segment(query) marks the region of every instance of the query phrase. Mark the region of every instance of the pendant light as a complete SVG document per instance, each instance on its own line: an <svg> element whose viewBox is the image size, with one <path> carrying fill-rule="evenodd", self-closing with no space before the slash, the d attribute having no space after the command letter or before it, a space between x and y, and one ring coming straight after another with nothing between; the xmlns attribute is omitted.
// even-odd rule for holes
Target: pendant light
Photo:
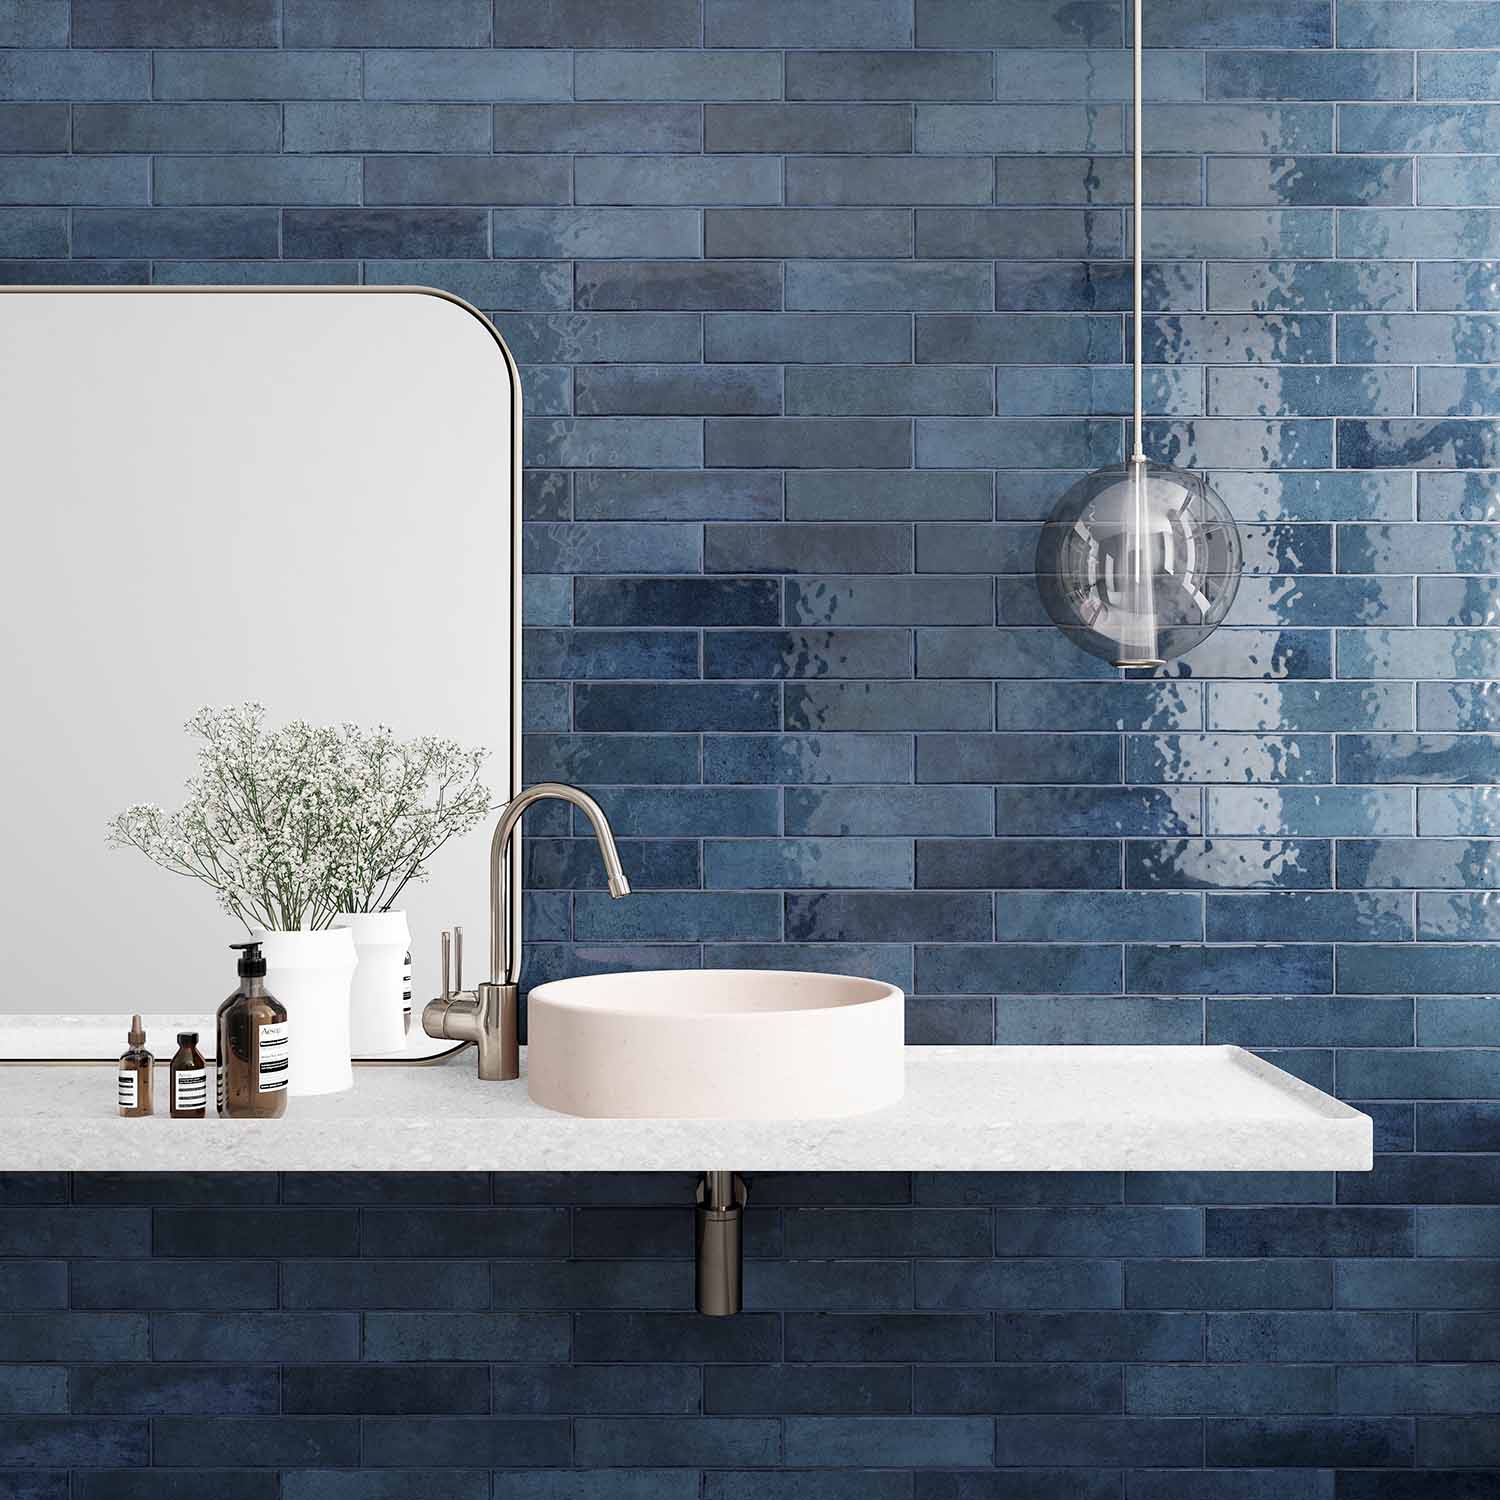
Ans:
<svg viewBox="0 0 1500 1500"><path fill-rule="evenodd" d="M1088 474L1063 494L1043 527L1035 560L1041 597L1051 619L1082 649L1119 667L1154 668L1198 645L1224 620L1237 592L1242 566L1241 538L1227 505L1200 474L1147 461L1143 446L1143 325L1142 0L1135 0L1133 46L1134 243L1133 248L1133 445L1128 463Z"/></svg>

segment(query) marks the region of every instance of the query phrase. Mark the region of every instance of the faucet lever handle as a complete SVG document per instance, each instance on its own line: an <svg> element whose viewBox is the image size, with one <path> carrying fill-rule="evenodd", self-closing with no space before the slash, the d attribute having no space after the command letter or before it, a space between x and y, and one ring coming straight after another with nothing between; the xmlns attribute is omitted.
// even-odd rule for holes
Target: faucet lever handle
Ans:
<svg viewBox="0 0 1500 1500"><path fill-rule="evenodd" d="M441 934L441 997L444 1002L448 1001L452 995L450 980L451 956L452 939L449 931L445 930Z"/></svg>
<svg viewBox="0 0 1500 1500"><path fill-rule="evenodd" d="M455 992L461 994L463 990L463 928L456 923L452 930L453 940L452 944L453 960L453 987Z"/></svg>

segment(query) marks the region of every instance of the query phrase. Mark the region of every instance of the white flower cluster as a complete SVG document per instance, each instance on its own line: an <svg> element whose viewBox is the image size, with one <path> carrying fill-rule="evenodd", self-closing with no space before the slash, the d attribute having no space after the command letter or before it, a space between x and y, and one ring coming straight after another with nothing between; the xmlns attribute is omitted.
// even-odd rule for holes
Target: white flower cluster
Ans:
<svg viewBox="0 0 1500 1500"><path fill-rule="evenodd" d="M389 910L408 882L425 878L428 860L449 840L470 830L490 809L490 794L478 777L487 752L431 735L403 741L382 725L368 731L352 723L320 727L299 719L268 730L262 704L198 709L184 727L202 742L183 806L172 814L149 804L132 805L109 822L110 845L137 848L164 869L199 880L214 890L223 909L246 924L275 930L322 929L339 913Z"/></svg>

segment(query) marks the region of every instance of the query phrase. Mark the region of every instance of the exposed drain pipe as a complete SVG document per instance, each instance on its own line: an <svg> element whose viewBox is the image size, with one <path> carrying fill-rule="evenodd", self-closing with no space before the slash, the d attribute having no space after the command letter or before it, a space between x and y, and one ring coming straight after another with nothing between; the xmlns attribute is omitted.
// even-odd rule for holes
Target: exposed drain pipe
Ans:
<svg viewBox="0 0 1500 1500"><path fill-rule="evenodd" d="M743 1212L748 1196L744 1179L728 1171L706 1171L696 1190L696 1301L699 1314L717 1317L735 1315L743 1309Z"/></svg>

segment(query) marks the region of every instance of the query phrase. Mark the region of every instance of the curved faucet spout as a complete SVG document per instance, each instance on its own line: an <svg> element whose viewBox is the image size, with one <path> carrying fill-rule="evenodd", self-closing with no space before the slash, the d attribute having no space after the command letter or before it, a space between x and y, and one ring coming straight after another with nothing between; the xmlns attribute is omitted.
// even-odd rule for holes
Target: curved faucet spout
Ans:
<svg viewBox="0 0 1500 1500"><path fill-rule="evenodd" d="M492 984L518 985L522 950L522 907L519 876L513 869L512 848L523 815L534 803L549 799L560 800L580 809L589 821L599 847L611 896L617 899L630 893L630 886L623 869L609 823L600 805L588 794L564 783L543 782L523 790L507 804L494 830L491 843L490 876L490 967Z"/></svg>
<svg viewBox="0 0 1500 1500"><path fill-rule="evenodd" d="M608 822L598 803L585 792L565 784L545 782L520 791L504 808L492 835L490 869L490 979L469 992L450 993L448 986L447 949L445 945L443 995L423 1008L423 1028L431 1036L476 1043L478 1076L486 1080L513 1080L519 1076L518 1012L522 940L522 907L515 855L518 832L524 812L538 801L555 798L580 809L589 820L599 846L611 895L617 899L631 892Z"/></svg>

